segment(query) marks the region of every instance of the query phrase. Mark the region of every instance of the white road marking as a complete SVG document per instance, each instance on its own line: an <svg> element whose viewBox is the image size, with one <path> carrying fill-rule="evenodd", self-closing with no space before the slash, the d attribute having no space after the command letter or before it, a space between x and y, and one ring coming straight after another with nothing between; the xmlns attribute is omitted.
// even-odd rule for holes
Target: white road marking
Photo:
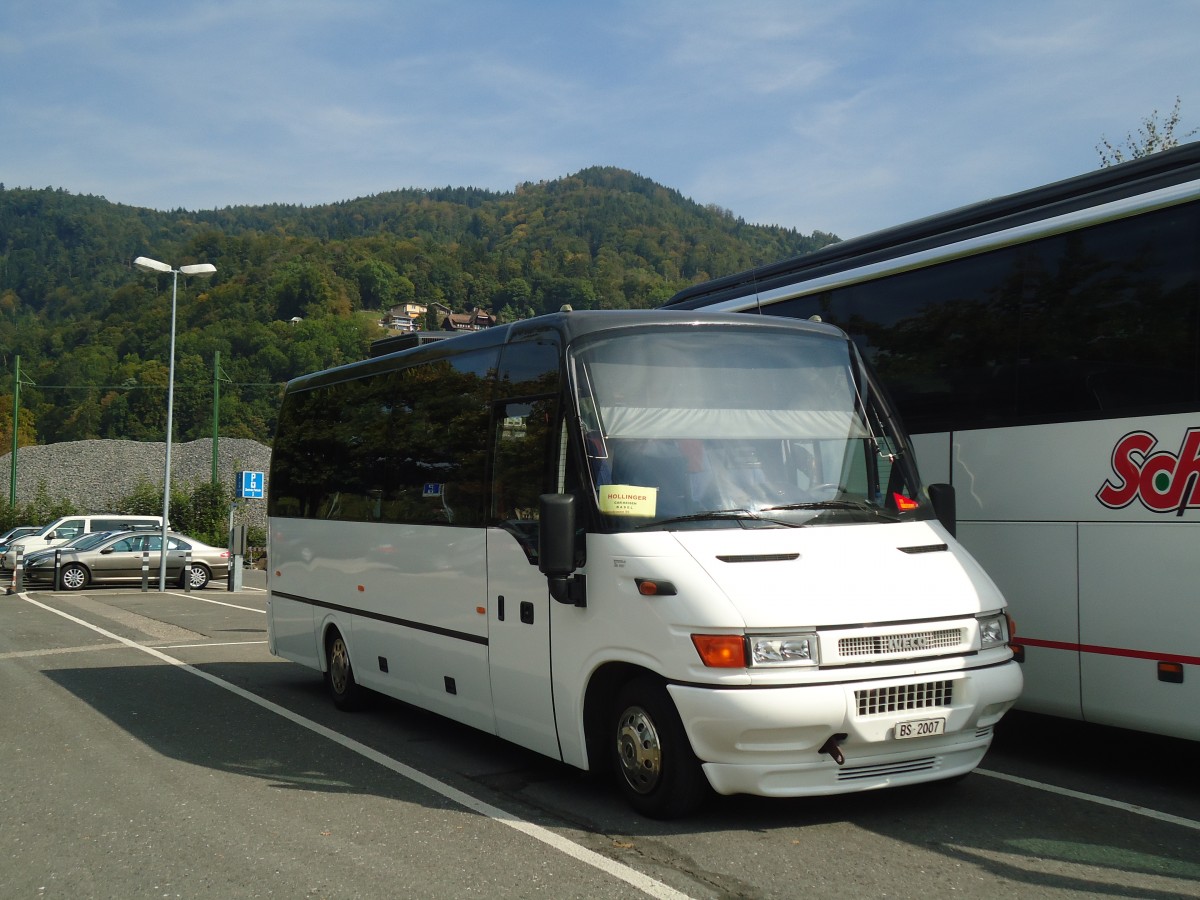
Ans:
<svg viewBox="0 0 1200 900"><path fill-rule="evenodd" d="M107 643L66 648L52 648L24 651L12 651L0 654L0 660L23 658L32 658L66 654L90 652L105 650L120 649L124 645L117 643Z"/></svg>
<svg viewBox="0 0 1200 900"><path fill-rule="evenodd" d="M978 767L975 772L982 775L1067 797L1093 803L1195 830L1200 830L1200 822L1140 806L1095 795L1034 781L1016 776L984 769Z"/></svg>
<svg viewBox="0 0 1200 900"><path fill-rule="evenodd" d="M242 606L224 601L215 600L200 596L194 593L188 593L173 591L168 591L167 594L182 598L199 600L206 603L223 606L240 610L259 613L265 615L265 610L247 607Z"/></svg>
<svg viewBox="0 0 1200 900"><path fill-rule="evenodd" d="M265 645L269 642L265 640L257 641L215 642L210 642L194 644L184 644L160 645L158 649L164 650L214 647L235 646L252 645L256 644L261 645Z"/></svg>
<svg viewBox="0 0 1200 900"><path fill-rule="evenodd" d="M687 895L630 867L602 855L544 828L459 790L378 751L229 682L225 681L155 649L122 637L65 612L46 605L23 593L18 595L27 602L82 626L132 649L138 650L209 682L384 767L409 780L454 802L535 839L578 861L611 875L649 896L663 900L690 900Z"/></svg>

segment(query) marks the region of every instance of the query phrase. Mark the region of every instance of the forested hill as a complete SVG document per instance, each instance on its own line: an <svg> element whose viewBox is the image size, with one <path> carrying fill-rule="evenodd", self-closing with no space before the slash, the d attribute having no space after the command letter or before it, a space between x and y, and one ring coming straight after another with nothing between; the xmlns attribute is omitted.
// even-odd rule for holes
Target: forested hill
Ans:
<svg viewBox="0 0 1200 900"><path fill-rule="evenodd" d="M211 261L219 270L211 280L179 279L175 417L178 440L211 436L215 393L219 393L220 434L269 441L282 383L298 374L363 357L382 311L408 299L464 311L480 306L509 321L560 308L653 308L687 284L815 250L837 238L829 234L747 224L727 210L699 205L673 190L622 169L592 168L559 180L523 184L510 193L464 188L402 190L321 206L276 205L165 212L136 208L56 189L0 188L0 449L9 447L15 357L21 358L20 437L22 444L105 438L162 440L165 419L171 280L136 270L131 261L142 254L174 265Z"/></svg>

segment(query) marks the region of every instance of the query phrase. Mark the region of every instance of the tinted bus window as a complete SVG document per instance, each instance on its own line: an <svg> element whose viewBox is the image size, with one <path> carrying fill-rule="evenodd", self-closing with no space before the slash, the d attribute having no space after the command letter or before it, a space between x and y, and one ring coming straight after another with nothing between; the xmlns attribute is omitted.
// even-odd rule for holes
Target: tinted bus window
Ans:
<svg viewBox="0 0 1200 900"><path fill-rule="evenodd" d="M288 394L281 412L270 491L271 515L287 517L436 524L481 525L485 516L485 456L490 380L498 351L486 350Z"/></svg>
<svg viewBox="0 0 1200 900"><path fill-rule="evenodd" d="M559 432L557 412L559 396L559 347L553 342L509 344L504 350L497 390L501 397L521 398L497 403L494 411L492 521L515 536L532 564L537 562L538 528L538 499L541 493L557 491Z"/></svg>
<svg viewBox="0 0 1200 900"><path fill-rule="evenodd" d="M1200 245L1200 205L1191 204L763 307L765 313L806 318L815 314L847 331L889 386L910 430L933 431L1096 418L1131 412L1167 412L1186 408L1200 398L1197 370L1200 292L1196 260Z"/></svg>

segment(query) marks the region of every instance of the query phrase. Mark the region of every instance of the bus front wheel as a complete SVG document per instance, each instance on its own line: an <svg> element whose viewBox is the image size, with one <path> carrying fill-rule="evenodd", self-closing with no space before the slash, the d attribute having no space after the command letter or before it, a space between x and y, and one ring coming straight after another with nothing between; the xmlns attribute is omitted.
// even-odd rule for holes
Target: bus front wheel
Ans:
<svg viewBox="0 0 1200 900"><path fill-rule="evenodd" d="M348 649L343 637L337 629L331 629L326 639L326 662L325 681L334 703L341 710L352 711L362 708L365 699L364 690L355 679Z"/></svg>
<svg viewBox="0 0 1200 900"><path fill-rule="evenodd" d="M666 819L685 815L699 808L711 790L690 744L673 702L662 683L649 677L639 677L625 685L617 695L612 721L611 744L617 781L625 798L636 811L651 818Z"/></svg>

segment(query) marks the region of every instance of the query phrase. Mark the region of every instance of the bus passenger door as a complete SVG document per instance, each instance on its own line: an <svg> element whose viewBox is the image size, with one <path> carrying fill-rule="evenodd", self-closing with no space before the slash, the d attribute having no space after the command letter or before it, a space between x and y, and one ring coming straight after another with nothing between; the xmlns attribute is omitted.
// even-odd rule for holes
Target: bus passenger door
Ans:
<svg viewBox="0 0 1200 900"><path fill-rule="evenodd" d="M487 529L489 663L497 735L554 758L561 758L555 723L551 682L550 599L546 580L537 567L538 499L555 464L555 397L499 403L495 411L491 523Z"/></svg>
<svg viewBox="0 0 1200 900"><path fill-rule="evenodd" d="M554 758L561 758L554 718L550 673L550 601L546 580L535 566L531 566L518 538L506 528L488 528L487 533L489 608L489 664L497 734L501 737Z"/></svg>

